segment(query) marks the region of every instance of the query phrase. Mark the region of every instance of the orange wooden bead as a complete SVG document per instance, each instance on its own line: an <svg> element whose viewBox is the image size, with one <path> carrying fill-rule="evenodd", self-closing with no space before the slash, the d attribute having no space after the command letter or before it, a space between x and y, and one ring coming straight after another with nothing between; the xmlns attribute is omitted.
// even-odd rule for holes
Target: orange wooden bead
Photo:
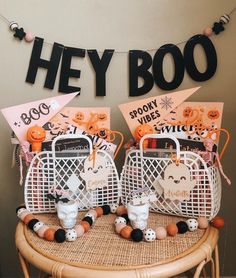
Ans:
<svg viewBox="0 0 236 278"><path fill-rule="evenodd" d="M133 231L132 227L128 226L126 226L121 230L120 234L123 238L128 239L130 239L131 235L132 230Z"/></svg>
<svg viewBox="0 0 236 278"><path fill-rule="evenodd" d="M212 219L211 224L212 226L218 229L220 229L224 227L224 219L222 217L218 216L216 216L216 217Z"/></svg>
<svg viewBox="0 0 236 278"><path fill-rule="evenodd" d="M27 225L29 221L35 218L32 214L28 214L24 217L23 222Z"/></svg>
<svg viewBox="0 0 236 278"><path fill-rule="evenodd" d="M116 214L120 216L123 214L127 214L127 210L125 206L121 205L120 207L119 205L116 211Z"/></svg>
<svg viewBox="0 0 236 278"><path fill-rule="evenodd" d="M97 207L96 209L95 207L96 214L97 212L97 217L99 217L103 215L103 209L101 207Z"/></svg>
<svg viewBox="0 0 236 278"><path fill-rule="evenodd" d="M173 236L175 236L178 232L178 228L176 224L174 223L170 223L172 224L169 224L166 228L168 235Z"/></svg>
<svg viewBox="0 0 236 278"><path fill-rule="evenodd" d="M88 231L90 228L90 224L86 221L81 221L80 223L83 227L85 232L89 232Z"/></svg>
<svg viewBox="0 0 236 278"><path fill-rule="evenodd" d="M44 238L49 241L53 241L54 239L55 231L56 233L55 229L51 228L48 228L44 233Z"/></svg>

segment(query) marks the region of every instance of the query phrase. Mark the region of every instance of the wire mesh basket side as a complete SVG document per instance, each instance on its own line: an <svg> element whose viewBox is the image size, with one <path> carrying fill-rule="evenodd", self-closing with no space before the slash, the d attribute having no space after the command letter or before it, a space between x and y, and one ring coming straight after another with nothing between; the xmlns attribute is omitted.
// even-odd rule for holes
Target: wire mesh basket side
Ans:
<svg viewBox="0 0 236 278"><path fill-rule="evenodd" d="M172 201L164 198L163 191L158 181L162 176L167 165L173 163L170 152L165 152L161 153L157 151L147 151L141 154L140 150L135 150L129 152L126 158L121 175L121 185L122 189L121 194L122 201L125 205L128 201L127 196L129 196L132 191L145 187L156 194L157 200L151 203L151 210L163 213L188 217L193 217L204 216L209 219L213 218L218 211L220 204L220 178L214 166L212 169L207 168L206 164L200 156L192 152L180 152L180 160L189 168L191 179L195 179L196 185L190 193L190 199L187 201L180 202L176 200Z"/></svg>
<svg viewBox="0 0 236 278"><path fill-rule="evenodd" d="M54 201L50 201L46 196L50 191L50 188L53 188L54 184L53 171L53 161L51 152L41 152L34 157L31 163L26 176L24 192L24 196L26 208L30 211L35 213L54 212L55 210L55 205Z"/></svg>
<svg viewBox="0 0 236 278"><path fill-rule="evenodd" d="M68 193L66 197L71 200L78 200L79 210L85 210L97 206L108 204L119 203L120 191L120 185L119 178L115 164L109 154L102 150L99 150L98 153L103 156L106 161L106 166L109 172L107 183L107 186L93 190L87 190L84 180L80 177L80 173L83 169L84 160L88 157L88 153L75 151L65 152L59 152L52 156L52 152L43 152L36 155L32 161L27 174L25 185L25 202L28 210L35 213L40 213L55 212L55 202L49 200L45 195L53 191L60 192L66 192Z"/></svg>

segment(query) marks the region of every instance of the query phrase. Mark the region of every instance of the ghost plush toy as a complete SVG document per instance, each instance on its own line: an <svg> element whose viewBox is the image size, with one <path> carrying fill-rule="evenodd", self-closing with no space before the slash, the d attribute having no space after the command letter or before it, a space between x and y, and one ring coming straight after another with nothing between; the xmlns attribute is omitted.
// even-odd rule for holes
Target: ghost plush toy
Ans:
<svg viewBox="0 0 236 278"><path fill-rule="evenodd" d="M109 169L106 164L106 160L105 157L98 153L96 153L94 157L92 155L86 158L84 162L84 168L83 170L80 174L81 178L85 181L87 190L91 190L100 189L109 185L108 184Z"/></svg>
<svg viewBox="0 0 236 278"><path fill-rule="evenodd" d="M191 180L189 168L184 164L182 163L177 164L175 163L170 163L165 169L164 173L164 177L163 179L159 179L159 183L163 189L164 193L164 198L172 201L177 200L181 202L185 200L189 200L190 198L190 192L194 187L196 184L196 180Z"/></svg>

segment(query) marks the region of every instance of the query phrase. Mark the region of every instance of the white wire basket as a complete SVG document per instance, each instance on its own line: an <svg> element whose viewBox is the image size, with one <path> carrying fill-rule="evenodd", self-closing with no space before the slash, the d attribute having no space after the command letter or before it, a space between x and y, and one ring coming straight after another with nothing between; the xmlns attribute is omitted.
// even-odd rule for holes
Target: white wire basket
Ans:
<svg viewBox="0 0 236 278"><path fill-rule="evenodd" d="M132 193L142 188L147 188L150 192L156 194L157 200L150 203L151 210L162 213L187 217L196 217L203 216L210 220L217 214L220 208L221 194L221 181L219 172L216 166L207 167L205 161L196 153L188 151L180 151L180 146L178 141L174 136L162 134L145 135L141 140L139 150L131 150L127 154L121 175L121 197L122 203L127 204ZM156 186L153 185L163 176L165 168L171 163L173 163L173 152L175 152L177 158L189 168L191 180L195 180L196 183L194 187L190 192L190 199L187 201L180 201L165 199L163 193L158 191ZM173 151L160 149L143 149L143 141L150 138L168 138L173 140L176 145L176 150Z"/></svg>
<svg viewBox="0 0 236 278"><path fill-rule="evenodd" d="M106 168L108 169L108 177L106 186L92 190L87 190L85 182L81 177L80 174L84 167L84 162L86 158L91 155L93 151L92 142L87 136L81 135L62 135L55 138L52 144L52 151L46 151L38 153L33 159L28 170L25 183L24 195L26 208L30 211L36 213L47 213L56 211L55 205L55 201L47 198L47 194L51 193L53 190L59 192L64 192L71 188L74 190L69 190L69 199L78 201L79 206L79 210L85 210L90 208L107 204L114 204L119 203L120 193L120 185L119 178L116 167L113 160L109 154L102 150L97 150L97 153L105 159ZM88 149L82 150L76 150L56 151L56 145L58 141L68 139L81 139L87 141Z"/></svg>

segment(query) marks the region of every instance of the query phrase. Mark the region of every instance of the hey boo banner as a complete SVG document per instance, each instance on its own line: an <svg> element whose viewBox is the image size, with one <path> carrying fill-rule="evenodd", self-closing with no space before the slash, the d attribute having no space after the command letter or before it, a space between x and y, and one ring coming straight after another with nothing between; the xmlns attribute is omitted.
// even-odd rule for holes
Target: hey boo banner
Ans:
<svg viewBox="0 0 236 278"><path fill-rule="evenodd" d="M146 94L153 88L154 84L163 90L174 90L182 83L184 76L185 70L194 81L200 82L208 80L215 74L217 66L217 57L214 45L208 36L198 34L192 37L186 42L182 53L178 46L171 44L165 44L158 49L153 57L146 51L138 50L130 50L128 55L129 63L129 96L140 96ZM58 73L59 65L61 62L58 91L64 93L80 92L81 88L76 86L69 85L70 78L75 78L79 79L81 75L81 70L79 70L79 63L77 68L72 68L71 64L73 57L78 57L82 60L87 54L95 73L96 81L96 96L106 96L106 73L109 68L115 49L105 49L100 55L96 49L87 50L79 48L75 48L56 43L53 44L50 60L44 59L41 55L44 39L36 37L34 43L26 78L26 82L33 84L35 83L37 72L39 68L44 68L47 72L44 87L50 89L54 89L56 77ZM200 72L197 67L194 58L194 50L196 45L200 45L205 53L206 61L206 67L204 71ZM167 54L171 55L173 59L173 77L171 81L166 80L163 68L164 59ZM142 85L138 84L140 79L143 80Z"/></svg>

